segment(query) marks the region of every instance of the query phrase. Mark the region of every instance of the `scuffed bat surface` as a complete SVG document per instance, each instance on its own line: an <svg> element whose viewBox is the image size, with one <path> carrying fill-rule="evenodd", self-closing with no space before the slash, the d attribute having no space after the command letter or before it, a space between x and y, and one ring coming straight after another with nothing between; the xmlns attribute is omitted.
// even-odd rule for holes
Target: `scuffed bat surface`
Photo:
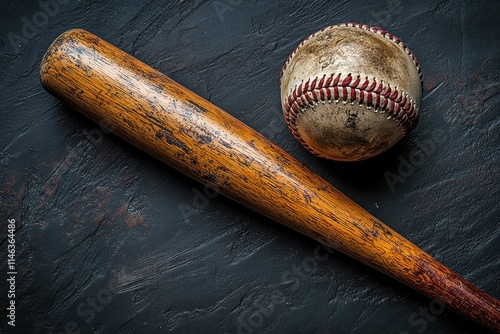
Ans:
<svg viewBox="0 0 500 334"><path fill-rule="evenodd" d="M105 124L98 125L75 113L44 91L39 81L39 64L47 47L62 31L79 26L101 36L212 102L265 135L313 169L391 227L491 295L499 299L499 193L498 118L499 98L498 52L495 47L500 28L496 19L493 1L465 4L458 1L381 1L274 1L123 1L47 1L7 1L0 12L1 113L0 158L1 280L7 280L7 219L16 219L16 328L7 325L7 299L2 284L1 327L8 333L166 333L476 333L478 327L394 280L240 206L167 167L111 134ZM298 144L288 130L282 115L278 75L287 56L303 38L324 26L348 21L382 26L408 43L419 59L425 76L421 121L409 137L378 158L355 164L334 163L314 157Z"/></svg>

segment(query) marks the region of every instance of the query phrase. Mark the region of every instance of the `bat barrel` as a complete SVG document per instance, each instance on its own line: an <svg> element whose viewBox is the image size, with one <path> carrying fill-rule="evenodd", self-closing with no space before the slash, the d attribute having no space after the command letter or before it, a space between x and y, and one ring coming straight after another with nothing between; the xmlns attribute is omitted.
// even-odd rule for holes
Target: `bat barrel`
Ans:
<svg viewBox="0 0 500 334"><path fill-rule="evenodd" d="M223 194L244 205L306 235L321 241L371 266L432 298L439 300L451 308L493 331L500 331L500 302L479 289L437 261L367 212L293 157L261 135L219 108L123 51L84 30L74 29L59 36L48 49L41 66L41 82L46 89L72 107L97 122L105 121L114 128L114 133L141 149L196 180L218 190Z"/></svg>

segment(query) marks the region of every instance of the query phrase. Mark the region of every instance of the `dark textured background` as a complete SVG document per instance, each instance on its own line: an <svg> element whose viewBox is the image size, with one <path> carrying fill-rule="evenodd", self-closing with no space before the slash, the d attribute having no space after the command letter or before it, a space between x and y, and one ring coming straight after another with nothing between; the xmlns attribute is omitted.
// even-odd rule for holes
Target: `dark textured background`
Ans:
<svg viewBox="0 0 500 334"><path fill-rule="evenodd" d="M43 21L42 6L34 1L3 1L0 8L1 84L0 180L1 256L1 332L34 333L147 333L152 332L205 333L479 333L478 327L448 310L441 313L429 299L335 251L327 259L314 257L318 244L220 196L199 197L204 188L110 134L103 135L98 126L61 104L40 87L38 71L42 55L52 40L68 28L83 27L122 48L216 104L285 148L383 221L491 295L500 298L499 185L499 7L496 1L265 1L131 1L63 0ZM349 20L382 26L408 43L422 64L425 83L422 119L414 132L389 152L368 162L348 164L330 162L313 157L291 137L282 118L279 94L279 71L285 59L301 39L324 26ZM6 218L17 220L17 331L6 327ZM424 154L423 163L408 173L392 192L383 175L388 171L397 174L401 158L408 159L411 154ZM430 137L436 129L446 132L446 138L427 154L417 145ZM24 24L36 20L41 27L22 33ZM19 48L10 42L11 32L24 38Z"/></svg>

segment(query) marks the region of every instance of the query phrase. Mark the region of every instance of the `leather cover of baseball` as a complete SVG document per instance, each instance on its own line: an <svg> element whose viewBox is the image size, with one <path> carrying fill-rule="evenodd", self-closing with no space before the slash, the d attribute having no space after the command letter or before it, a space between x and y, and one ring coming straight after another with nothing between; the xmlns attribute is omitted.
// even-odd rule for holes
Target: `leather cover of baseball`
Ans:
<svg viewBox="0 0 500 334"><path fill-rule="evenodd" d="M310 151L321 157L341 161L352 161L363 160L377 155L389 149L412 130L418 122L422 91L422 79L421 68L415 56L406 44L383 29L362 24L344 23L325 28L311 35L301 42L287 60L281 72L281 98L285 119L292 133L299 142Z"/></svg>

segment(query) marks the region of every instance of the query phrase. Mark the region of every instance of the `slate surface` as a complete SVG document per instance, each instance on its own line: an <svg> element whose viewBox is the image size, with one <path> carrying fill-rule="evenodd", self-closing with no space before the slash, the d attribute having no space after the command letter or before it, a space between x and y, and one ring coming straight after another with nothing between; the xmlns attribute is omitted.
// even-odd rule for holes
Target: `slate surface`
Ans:
<svg viewBox="0 0 500 334"><path fill-rule="evenodd" d="M479 333L481 329L412 290L339 253L327 254L317 243L213 193L129 145L68 108L42 89L37 75L42 55L53 39L68 28L82 27L113 43L205 97L282 146L390 226L496 298L500 298L499 185L499 7L496 1L281 1L115 1L33 1L2 1L0 9L1 121L0 146L1 290L0 332L11 333L405 333ZM422 63L425 85L422 119L414 132L389 152L368 162L349 164L329 162L310 155L290 135L281 116L278 73L285 59L300 40L324 26L347 21L380 25L407 42ZM7 219L16 219L16 328L6 325ZM423 163L402 173L403 180L390 188L384 176L387 171L397 174L402 159L421 153ZM433 131L445 131L445 142L432 141ZM428 148L418 146L426 140Z"/></svg>

